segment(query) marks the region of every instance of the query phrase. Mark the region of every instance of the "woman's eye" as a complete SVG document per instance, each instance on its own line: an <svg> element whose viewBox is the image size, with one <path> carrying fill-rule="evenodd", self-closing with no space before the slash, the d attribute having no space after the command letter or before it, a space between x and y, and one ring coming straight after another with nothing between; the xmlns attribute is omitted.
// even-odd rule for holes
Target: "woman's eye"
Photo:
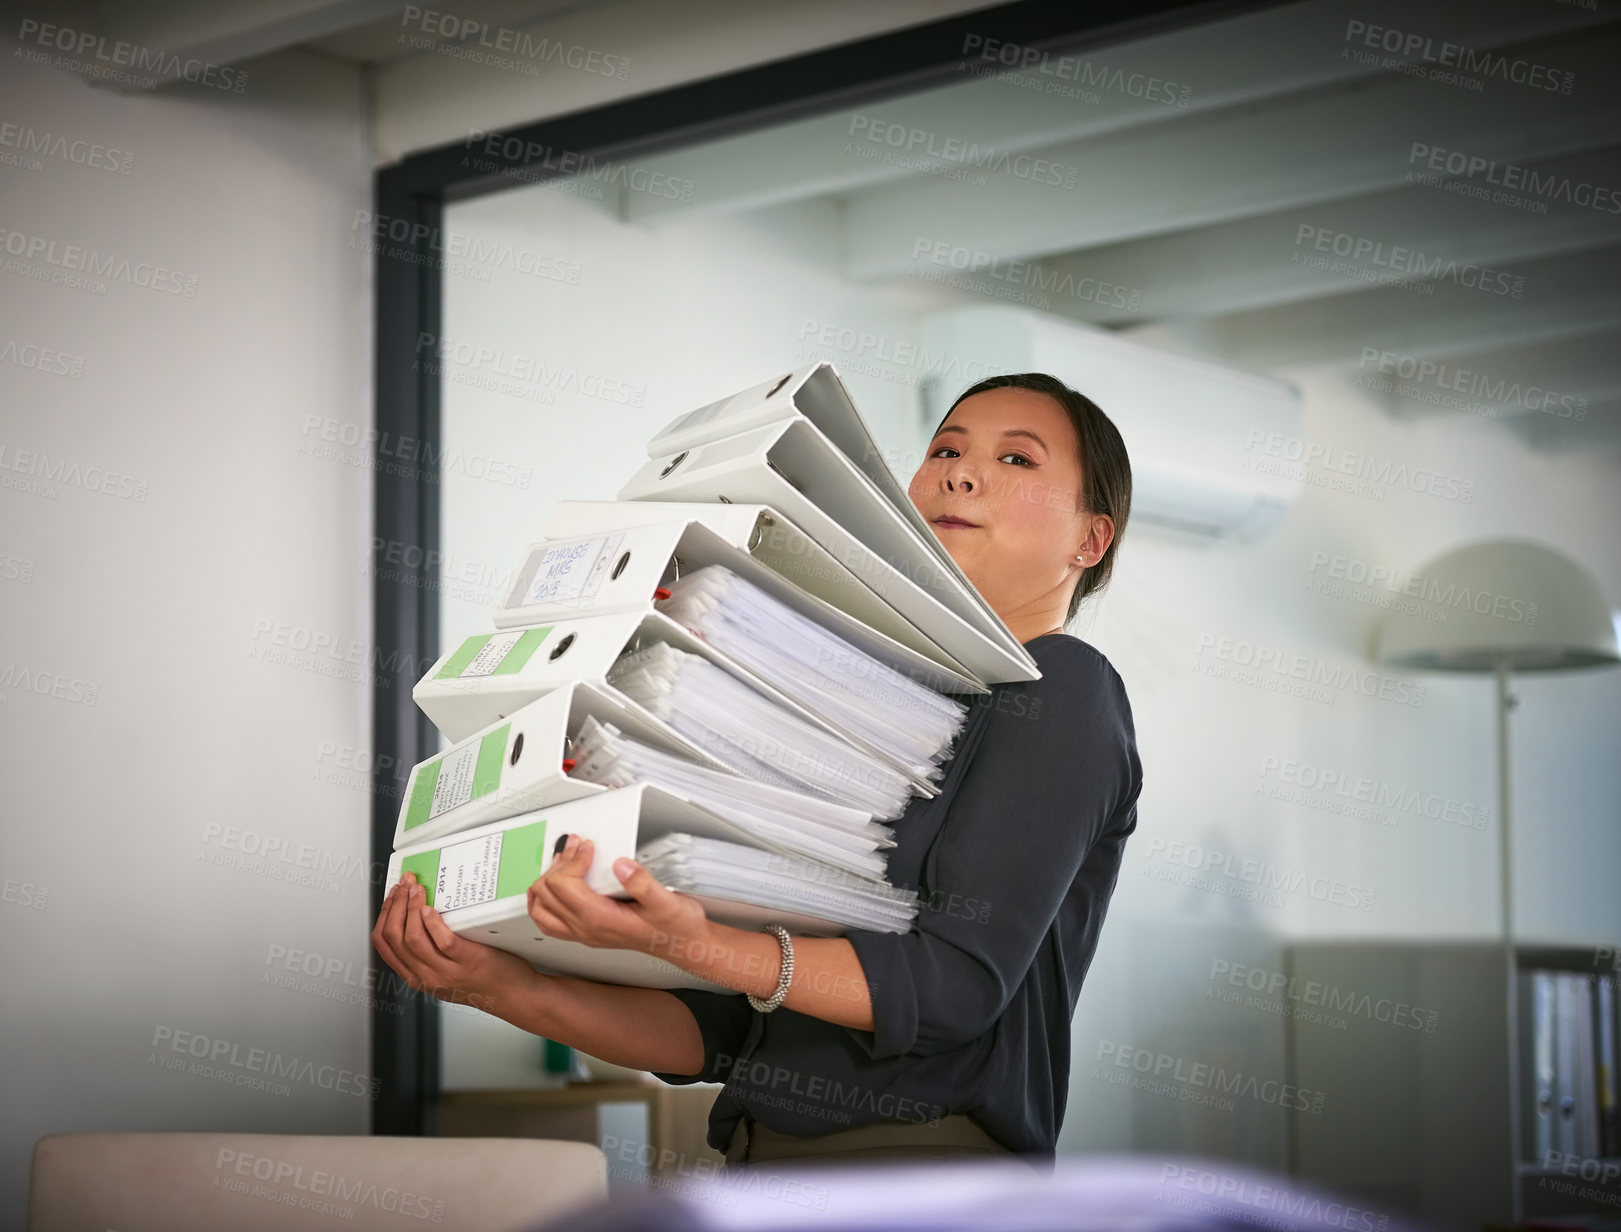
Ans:
<svg viewBox="0 0 1621 1232"><path fill-rule="evenodd" d="M1009 457L1017 459L1019 463L1028 466L1034 466L1033 461L1026 456L1015 452L1011 452L1000 456L998 460ZM952 456L957 456L957 452L954 448L947 446L940 446L931 452L930 457L935 458L948 454Z"/></svg>

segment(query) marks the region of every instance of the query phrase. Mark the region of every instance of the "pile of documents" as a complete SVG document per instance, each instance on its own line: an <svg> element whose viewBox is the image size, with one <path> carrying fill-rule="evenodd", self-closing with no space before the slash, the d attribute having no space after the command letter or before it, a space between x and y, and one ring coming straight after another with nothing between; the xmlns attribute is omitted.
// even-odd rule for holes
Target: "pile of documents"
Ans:
<svg viewBox="0 0 1621 1232"><path fill-rule="evenodd" d="M628 901L611 867L620 855L640 860L663 885L698 898L710 919L751 930L775 921L796 934L836 936L850 929L906 932L918 912L917 892L890 884L885 859L910 799L935 795L967 714L965 699L999 682L1036 679L1036 664L965 577L890 472L832 366L821 362L679 417L648 443L648 459L612 501L558 501L539 541L528 547L490 630L454 645L417 684L412 698L452 744L413 769L397 825L390 881L412 870L453 931L526 957L537 969L616 983L729 991L652 954L597 948L545 934L527 914L527 888L546 871L569 833L594 841L588 886Z"/></svg>

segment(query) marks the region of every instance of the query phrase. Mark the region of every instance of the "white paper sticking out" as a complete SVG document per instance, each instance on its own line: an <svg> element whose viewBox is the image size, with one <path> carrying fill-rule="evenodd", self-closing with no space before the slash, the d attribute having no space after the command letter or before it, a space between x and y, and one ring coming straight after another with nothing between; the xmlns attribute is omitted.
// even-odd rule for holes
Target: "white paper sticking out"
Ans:
<svg viewBox="0 0 1621 1232"><path fill-rule="evenodd" d="M441 913L494 900L497 896L497 885L503 832L443 847L441 851L435 894L434 908Z"/></svg>
<svg viewBox="0 0 1621 1232"><path fill-rule="evenodd" d="M622 532L556 544L544 549L528 590L527 603L578 603L594 596L599 588L618 547L625 537Z"/></svg>

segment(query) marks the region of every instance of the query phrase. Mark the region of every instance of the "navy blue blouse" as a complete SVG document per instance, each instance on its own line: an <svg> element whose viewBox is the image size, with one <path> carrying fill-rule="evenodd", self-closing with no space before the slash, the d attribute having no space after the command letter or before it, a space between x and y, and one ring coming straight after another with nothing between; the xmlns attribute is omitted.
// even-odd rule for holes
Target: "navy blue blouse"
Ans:
<svg viewBox="0 0 1621 1232"><path fill-rule="evenodd" d="M1135 818L1142 781L1132 715L1122 680L1102 653L1075 636L1054 632L1026 643L1042 674L1040 680L996 685L989 694L961 696L970 708L935 798L913 797L893 826L897 844L888 854L888 880L919 891L920 911L909 933L847 932L866 979L875 1026L869 1031L836 1024L782 1007L766 1015L752 1010L744 995L693 989L670 990L691 1010L704 1039L705 1067L698 1075L656 1074L668 1083L724 1082L711 1110L707 1142L723 1151L742 1112L780 1132L812 1136L885 1120L923 1123L964 1112L1010 1150L1052 1156L1065 1109L1070 1065L1071 1022Z"/></svg>

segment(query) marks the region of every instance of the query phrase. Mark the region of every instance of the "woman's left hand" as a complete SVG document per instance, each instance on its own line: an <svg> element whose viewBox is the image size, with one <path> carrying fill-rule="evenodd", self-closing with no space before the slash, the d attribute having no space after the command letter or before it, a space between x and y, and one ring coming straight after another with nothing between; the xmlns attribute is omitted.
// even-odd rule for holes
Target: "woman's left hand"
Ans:
<svg viewBox="0 0 1621 1232"><path fill-rule="evenodd" d="M710 923L701 903L691 896L662 886L640 863L626 858L616 862L615 872L624 888L634 897L630 903L615 899L588 886L584 879L591 862L595 845L577 835L570 835L564 850L528 891L528 914L547 936L579 942L594 948L624 949L656 954L677 939L687 944L706 938Z"/></svg>
<svg viewBox="0 0 1621 1232"><path fill-rule="evenodd" d="M430 994L438 1000L471 1005L494 1015L505 996L536 980L538 974L525 959L452 932L438 911L426 905L425 887L418 883L414 874L407 872L386 896L370 940L378 953L410 988Z"/></svg>

